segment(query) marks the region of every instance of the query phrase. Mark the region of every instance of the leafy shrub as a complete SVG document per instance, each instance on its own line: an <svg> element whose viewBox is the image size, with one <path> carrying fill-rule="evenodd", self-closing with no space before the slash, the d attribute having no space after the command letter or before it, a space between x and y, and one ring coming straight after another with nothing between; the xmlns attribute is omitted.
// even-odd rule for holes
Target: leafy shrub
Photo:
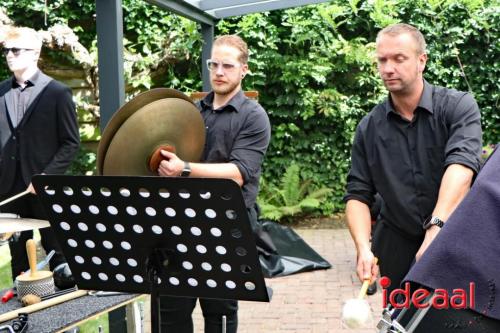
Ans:
<svg viewBox="0 0 500 333"><path fill-rule="evenodd" d="M319 208L324 215L343 209L342 197L344 193L346 175L350 165L350 149L357 122L388 94L378 78L373 56L375 36L378 30L389 23L404 22L415 25L424 33L428 45L429 57L425 75L429 82L474 93L481 110L484 135L483 142L496 143L500 141L500 113L498 109L500 98L500 42L500 13L497 0L334 0L327 3L221 20L216 27L216 34L238 33L249 43L251 74L244 80L244 90L259 90L259 101L269 113L273 134L263 170L265 185L280 187L279 179L293 160L300 160L302 176L318 186L331 189L328 200ZM188 91L201 90L200 69L201 37L196 24L148 4L142 0L123 0L126 54L136 54L138 61L126 68L127 81L136 90L129 92L129 97L141 90L162 86ZM78 35L85 46L95 51L95 2L82 0L49 2L48 20L50 24L57 22L67 23ZM4 0L2 4L18 25L29 24L38 29L44 28L43 2L36 0ZM138 75L157 57L169 45L170 66L160 75ZM4 57L0 59L0 73L7 77ZM82 158L82 162L93 160Z"/></svg>
<svg viewBox="0 0 500 333"><path fill-rule="evenodd" d="M484 146L482 152L482 156L481 156L483 161L486 161L491 154L494 150L495 149L495 145L494 144L491 144Z"/></svg>
<svg viewBox="0 0 500 333"><path fill-rule="evenodd" d="M298 215L312 214L319 211L320 206L328 197L332 190L327 188L322 188L313 190L311 184L311 179L302 180L300 176L300 167L293 163L287 169L280 181L280 187L270 184L262 180L261 183L261 190L258 198L258 202L261 210L261 215L263 218L277 221Z"/></svg>

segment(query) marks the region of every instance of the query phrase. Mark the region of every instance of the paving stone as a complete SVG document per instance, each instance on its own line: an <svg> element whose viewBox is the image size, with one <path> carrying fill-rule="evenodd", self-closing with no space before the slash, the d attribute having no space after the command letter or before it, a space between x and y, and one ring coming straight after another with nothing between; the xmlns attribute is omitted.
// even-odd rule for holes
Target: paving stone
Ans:
<svg viewBox="0 0 500 333"><path fill-rule="evenodd" d="M361 286L355 271L355 251L353 243L347 229L297 229L296 231L307 243L333 265L331 269L296 274L291 276L266 279L266 285L274 290L274 296L270 303L254 302L240 302L238 333L364 333L373 332L382 312L382 297L381 291L367 298L372 310L373 319L366 328L355 330L344 327L341 321L341 311L346 300L356 297ZM203 333L203 319L198 305L194 313L195 333Z"/></svg>

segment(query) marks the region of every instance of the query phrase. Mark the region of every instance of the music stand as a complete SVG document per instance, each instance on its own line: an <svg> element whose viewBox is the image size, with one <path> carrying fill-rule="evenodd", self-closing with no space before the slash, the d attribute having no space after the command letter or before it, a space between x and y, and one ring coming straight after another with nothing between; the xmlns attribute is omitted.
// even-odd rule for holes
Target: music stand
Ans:
<svg viewBox="0 0 500 333"><path fill-rule="evenodd" d="M234 181L226 179L149 177L135 176L82 176L36 175L32 182L41 201L77 284L80 289L130 292L151 294L151 312L152 332L160 332L159 307L159 295L243 300L268 302L270 298L262 273L252 231L240 188Z"/></svg>

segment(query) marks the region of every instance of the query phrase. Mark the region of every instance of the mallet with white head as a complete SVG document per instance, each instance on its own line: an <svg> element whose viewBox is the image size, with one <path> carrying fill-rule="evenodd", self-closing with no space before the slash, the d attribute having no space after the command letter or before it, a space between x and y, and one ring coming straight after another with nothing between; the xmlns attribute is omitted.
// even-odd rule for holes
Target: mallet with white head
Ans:
<svg viewBox="0 0 500 333"><path fill-rule="evenodd" d="M368 301L364 298L367 292L367 290L371 282L371 279L364 279L362 286L357 298L347 300L343 307L342 312L342 319L348 328L361 328L370 320L371 316L371 310ZM373 258L376 265L377 263L377 258Z"/></svg>

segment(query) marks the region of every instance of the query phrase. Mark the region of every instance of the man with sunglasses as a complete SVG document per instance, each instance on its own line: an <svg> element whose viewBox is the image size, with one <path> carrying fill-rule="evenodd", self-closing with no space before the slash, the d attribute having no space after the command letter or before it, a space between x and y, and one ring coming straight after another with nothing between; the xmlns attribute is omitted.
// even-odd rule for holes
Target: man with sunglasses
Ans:
<svg viewBox="0 0 500 333"><path fill-rule="evenodd" d="M250 221L254 230L258 229L256 202L262 162L270 140L270 124L266 112L256 101L246 98L242 90L241 83L248 71L248 51L246 43L239 37L234 35L224 35L214 41L211 57L207 62L212 90L198 105L206 127L206 143L201 163L194 163L180 160L174 153L162 151L164 159L160 164L158 171L160 176L207 177L232 179L240 185L248 212ZM172 297L161 297L161 310L162 332L190 333L194 330L191 315L197 299ZM205 320L205 333L222 332L222 316L227 318L227 333L237 332L237 314L238 304L236 300L199 299Z"/></svg>
<svg viewBox="0 0 500 333"><path fill-rule="evenodd" d="M76 114L71 91L68 87L41 72L37 65L43 43L35 30L27 28L12 28L4 34L3 51L8 67L14 76L0 83L0 201L28 189L31 193L0 207L2 213L13 213L26 218L47 219L45 212L35 196L35 191L31 183L32 176L36 174L63 174L75 156L79 147L79 134ZM34 236L32 231L25 231L10 238L9 245L12 259L11 264L13 280L19 274L29 268L26 251L26 241ZM65 261L55 237L50 228L40 229L42 245L46 252L55 250L55 254L50 262L51 270Z"/></svg>

